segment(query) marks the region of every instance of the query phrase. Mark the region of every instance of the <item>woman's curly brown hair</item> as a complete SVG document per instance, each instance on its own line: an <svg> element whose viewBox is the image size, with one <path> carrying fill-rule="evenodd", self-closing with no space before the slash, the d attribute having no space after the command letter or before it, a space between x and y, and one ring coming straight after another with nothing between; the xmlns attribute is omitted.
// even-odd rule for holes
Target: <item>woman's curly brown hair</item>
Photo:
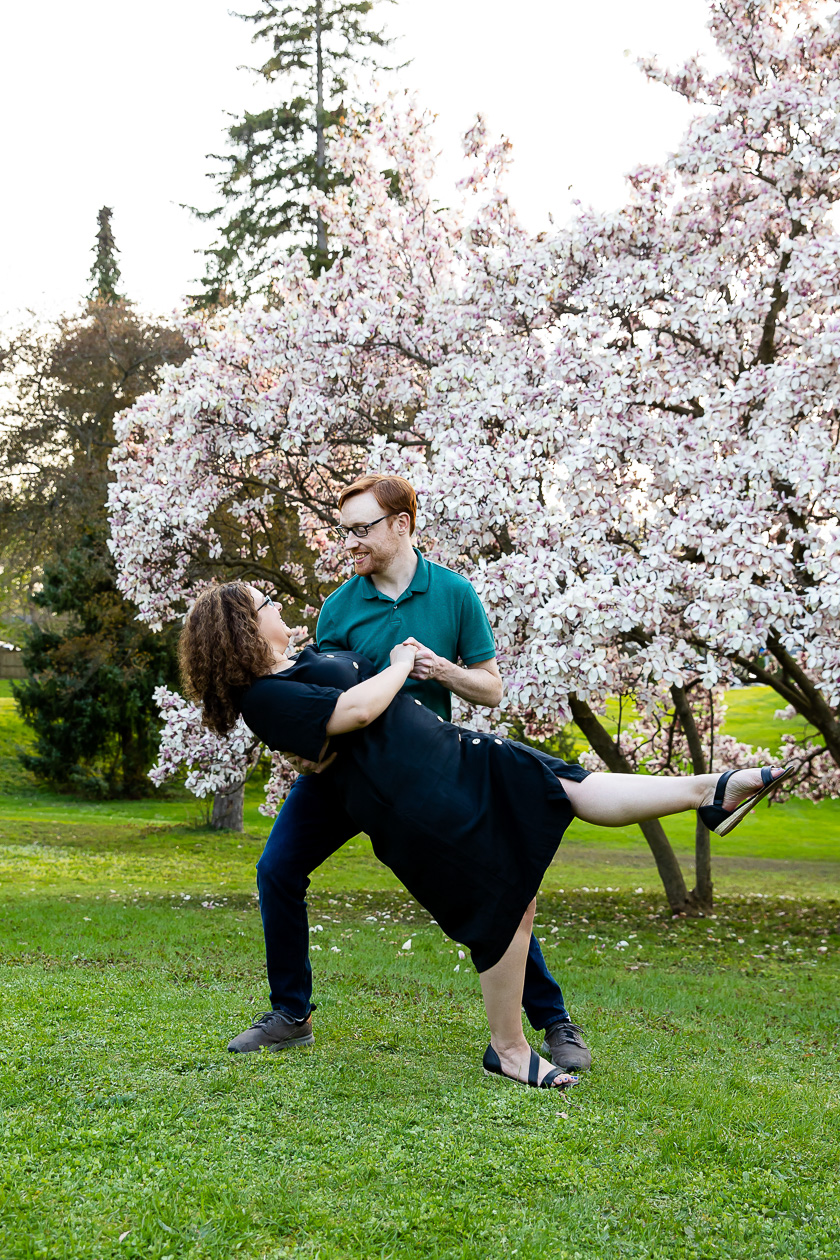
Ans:
<svg viewBox="0 0 840 1260"><path fill-rule="evenodd" d="M255 679L271 672L275 663L271 647L260 634L255 607L249 588L244 582L235 581L205 589L199 596L186 618L179 642L179 659L185 692L192 701L202 706L202 723L216 734L227 735L240 717L234 689L248 687Z"/></svg>

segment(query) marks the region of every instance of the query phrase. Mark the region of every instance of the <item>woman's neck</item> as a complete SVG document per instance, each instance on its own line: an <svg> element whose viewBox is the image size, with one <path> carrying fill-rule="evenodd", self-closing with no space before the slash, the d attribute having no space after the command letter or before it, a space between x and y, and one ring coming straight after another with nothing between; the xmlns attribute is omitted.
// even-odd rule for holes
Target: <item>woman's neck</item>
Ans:
<svg viewBox="0 0 840 1260"><path fill-rule="evenodd" d="M272 645L274 663L271 672L276 673L281 672L291 666L292 662L286 654L288 650L288 644L282 651L278 646Z"/></svg>

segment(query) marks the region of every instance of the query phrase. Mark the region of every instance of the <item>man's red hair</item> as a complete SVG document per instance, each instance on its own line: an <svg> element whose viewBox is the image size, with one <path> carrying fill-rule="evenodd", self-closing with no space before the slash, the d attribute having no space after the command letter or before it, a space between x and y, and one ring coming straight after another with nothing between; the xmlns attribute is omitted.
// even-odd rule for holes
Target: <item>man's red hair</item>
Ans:
<svg viewBox="0 0 840 1260"><path fill-rule="evenodd" d="M338 500L339 511L353 497L370 491L384 510L389 513L406 513L410 520L410 534L415 533L417 505L416 493L410 483L403 477L395 475L371 474L361 478L343 490Z"/></svg>

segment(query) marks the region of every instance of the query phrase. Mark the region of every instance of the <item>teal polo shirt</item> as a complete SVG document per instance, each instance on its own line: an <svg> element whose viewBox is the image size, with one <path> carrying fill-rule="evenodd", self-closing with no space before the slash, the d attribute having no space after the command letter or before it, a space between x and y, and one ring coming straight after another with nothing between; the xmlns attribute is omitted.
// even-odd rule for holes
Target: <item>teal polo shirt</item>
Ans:
<svg viewBox="0 0 840 1260"><path fill-rule="evenodd" d="M355 575L328 597L321 608L316 630L317 645L322 651L349 650L368 657L379 671L388 665L391 648L406 638L413 637L440 656L468 666L495 657L495 644L487 615L477 594L467 579L441 565L428 561L414 548L419 563L409 587L395 600L379 592L369 575ZM404 687L407 692L446 720L451 720L451 693L434 680L420 681L408 679Z"/></svg>

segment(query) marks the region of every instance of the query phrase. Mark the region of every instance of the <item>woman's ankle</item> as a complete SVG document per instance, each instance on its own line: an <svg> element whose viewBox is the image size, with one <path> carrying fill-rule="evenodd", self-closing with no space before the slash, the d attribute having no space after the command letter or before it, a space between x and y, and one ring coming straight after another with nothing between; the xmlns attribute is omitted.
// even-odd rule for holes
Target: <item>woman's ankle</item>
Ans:
<svg viewBox="0 0 840 1260"><path fill-rule="evenodd" d="M717 783L720 776L716 773L695 776L696 798L696 803L694 808L698 809L705 805L709 804L713 798Z"/></svg>
<svg viewBox="0 0 840 1260"><path fill-rule="evenodd" d="M506 1038L491 1033L490 1044L499 1056L519 1055L531 1049L523 1033L513 1035Z"/></svg>

